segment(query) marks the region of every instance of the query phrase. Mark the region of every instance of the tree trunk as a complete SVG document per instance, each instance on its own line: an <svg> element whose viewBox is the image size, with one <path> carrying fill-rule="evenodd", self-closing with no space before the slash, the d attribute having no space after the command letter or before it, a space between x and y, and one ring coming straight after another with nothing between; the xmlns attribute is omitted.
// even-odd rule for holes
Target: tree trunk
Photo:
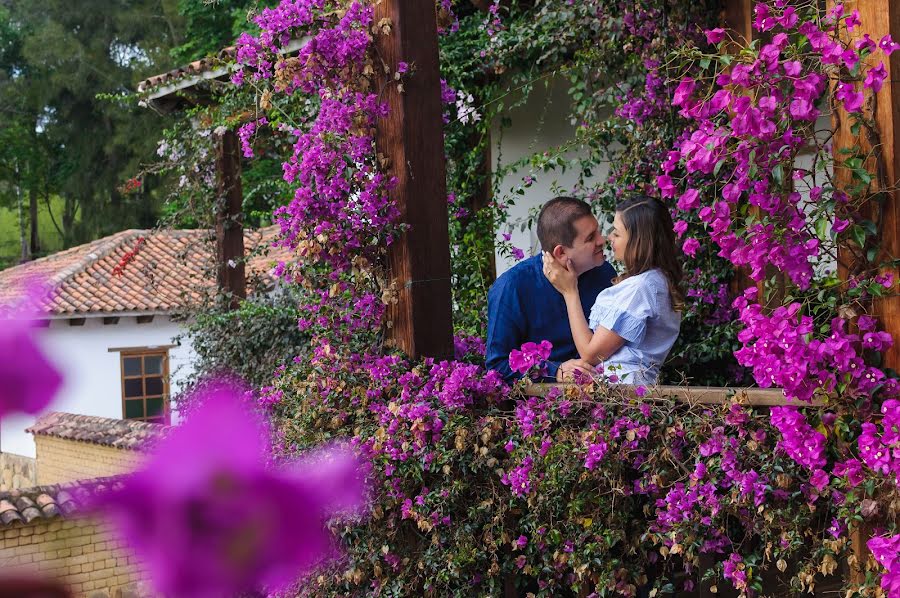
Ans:
<svg viewBox="0 0 900 598"><path fill-rule="evenodd" d="M36 186L33 183L29 190L30 233L30 244L29 259L34 259L40 250L38 227L38 194Z"/></svg>

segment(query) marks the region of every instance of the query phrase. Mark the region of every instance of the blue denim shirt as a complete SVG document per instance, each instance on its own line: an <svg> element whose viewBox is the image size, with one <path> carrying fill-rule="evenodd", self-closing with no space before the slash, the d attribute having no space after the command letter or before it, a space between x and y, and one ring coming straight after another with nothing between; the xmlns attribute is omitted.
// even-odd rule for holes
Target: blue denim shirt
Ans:
<svg viewBox="0 0 900 598"><path fill-rule="evenodd" d="M486 367L498 371L507 382L520 378L522 374L512 373L508 360L510 351L518 349L526 342L550 341L553 346L546 368L547 378L555 379L559 364L579 356L573 340L564 298L550 283L544 274L541 254L520 262L497 279L488 293L488 327L486 349ZM586 317L600 292L611 286L616 273L612 266L607 262L581 275L578 280L581 303Z"/></svg>

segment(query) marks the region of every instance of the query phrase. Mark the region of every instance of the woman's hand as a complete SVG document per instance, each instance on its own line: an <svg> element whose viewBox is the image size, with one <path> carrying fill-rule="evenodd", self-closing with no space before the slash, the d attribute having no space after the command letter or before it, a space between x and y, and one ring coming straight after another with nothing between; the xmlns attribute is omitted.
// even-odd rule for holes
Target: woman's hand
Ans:
<svg viewBox="0 0 900 598"><path fill-rule="evenodd" d="M578 292L577 281L577 276L573 270L571 260L568 260L565 268L561 265L547 252L542 252L543 264L543 270L544 274L549 281L559 292L565 296L569 294Z"/></svg>

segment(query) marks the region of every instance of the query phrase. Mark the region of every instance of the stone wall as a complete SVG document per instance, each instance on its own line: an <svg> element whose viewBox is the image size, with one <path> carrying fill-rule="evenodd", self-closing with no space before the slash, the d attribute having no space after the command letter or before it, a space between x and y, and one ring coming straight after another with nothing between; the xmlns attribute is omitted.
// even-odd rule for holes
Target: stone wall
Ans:
<svg viewBox="0 0 900 598"><path fill-rule="evenodd" d="M10 453L0 453L0 492L31 487L37 485L36 476L35 459Z"/></svg>
<svg viewBox="0 0 900 598"><path fill-rule="evenodd" d="M68 586L74 596L80 598L134 598L153 595L146 584L147 578L138 562L116 540L107 526L84 518L58 518L50 520L39 519L29 524L17 524L0 528L0 569L6 573L19 570L53 578Z"/></svg>
<svg viewBox="0 0 900 598"><path fill-rule="evenodd" d="M42 485L58 484L99 477L105 477L132 471L139 463L144 454L137 451L66 439L51 436L35 435L35 440L37 455L37 482L30 485Z"/></svg>

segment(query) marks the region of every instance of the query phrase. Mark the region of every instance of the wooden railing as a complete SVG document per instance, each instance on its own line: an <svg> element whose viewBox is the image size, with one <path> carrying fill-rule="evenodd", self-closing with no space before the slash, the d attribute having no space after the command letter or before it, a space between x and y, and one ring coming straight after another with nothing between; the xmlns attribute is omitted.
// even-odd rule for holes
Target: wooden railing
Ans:
<svg viewBox="0 0 900 598"><path fill-rule="evenodd" d="M662 385L647 388L646 393L642 397L638 397L633 385L620 385L619 388L636 398L641 398L645 400L652 400L656 398L673 398L677 401L694 404L722 404L736 396L741 404L757 407L766 407L790 405L795 406L820 406L824 404L825 396L818 396L811 402L807 402L787 399L780 388L765 389L759 388L752 388ZM553 387L571 388L578 385L563 383L538 383L530 385L525 394L531 396L544 396Z"/></svg>

